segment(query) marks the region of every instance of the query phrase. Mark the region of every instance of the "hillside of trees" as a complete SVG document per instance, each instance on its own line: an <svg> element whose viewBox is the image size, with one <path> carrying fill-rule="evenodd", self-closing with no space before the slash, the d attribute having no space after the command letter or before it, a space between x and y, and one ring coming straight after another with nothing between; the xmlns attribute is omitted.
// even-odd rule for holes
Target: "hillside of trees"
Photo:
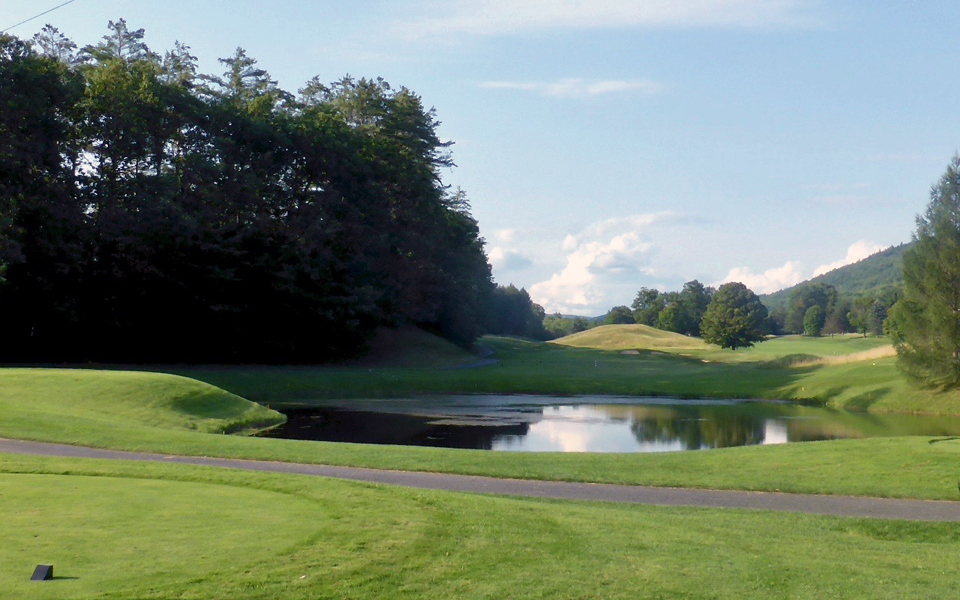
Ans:
<svg viewBox="0 0 960 600"><path fill-rule="evenodd" d="M223 73L201 74L188 46L179 43L161 55L143 44L143 30L131 30L121 18L100 42L81 48L48 25L30 41L0 35L0 306L5 322L0 358L9 361L314 361L357 352L377 327L411 323L467 346L483 331L494 287L477 226L464 193L444 186L440 173L453 165L446 143L437 138L438 119L411 90L382 81L347 77L327 85L314 77L295 94L282 89L242 48L221 61Z"/></svg>
<svg viewBox="0 0 960 600"><path fill-rule="evenodd" d="M839 295L854 297L866 295L875 296L892 287L901 285L903 280L901 271L904 252L912 246L913 242L894 246L851 264L833 270L792 287L781 290L774 293L760 296L765 305L772 311L786 308L790 296L796 288L812 284L820 284L832 286Z"/></svg>

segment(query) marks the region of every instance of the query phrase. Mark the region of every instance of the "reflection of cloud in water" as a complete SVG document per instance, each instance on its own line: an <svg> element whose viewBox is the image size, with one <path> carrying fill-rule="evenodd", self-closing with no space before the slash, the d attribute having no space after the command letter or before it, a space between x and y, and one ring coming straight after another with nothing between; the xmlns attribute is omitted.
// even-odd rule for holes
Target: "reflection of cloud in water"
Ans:
<svg viewBox="0 0 960 600"><path fill-rule="evenodd" d="M554 419L547 419L531 426L526 436L504 436L500 439L494 440L493 449L504 450L582 452L644 452L682 450L682 443L638 443L631 430L628 423L605 423L591 422L589 427L585 427L583 422L569 421Z"/></svg>
<svg viewBox="0 0 960 600"><path fill-rule="evenodd" d="M764 432L763 445L778 444L788 443L788 433L786 424L772 419L769 419L764 421Z"/></svg>

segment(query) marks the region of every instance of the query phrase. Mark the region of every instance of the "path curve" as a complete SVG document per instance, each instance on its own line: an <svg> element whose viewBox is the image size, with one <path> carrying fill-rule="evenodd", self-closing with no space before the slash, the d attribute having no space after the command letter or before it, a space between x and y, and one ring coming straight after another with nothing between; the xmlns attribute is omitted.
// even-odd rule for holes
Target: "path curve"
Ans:
<svg viewBox="0 0 960 600"><path fill-rule="evenodd" d="M837 516L926 521L960 521L960 502L892 499L760 492L729 491L506 479L472 476L382 470L346 467L206 457L179 456L99 449L58 444L0 439L0 453L62 457L147 461L307 475L435 490L541 498L642 504L664 506L681 506L765 510Z"/></svg>

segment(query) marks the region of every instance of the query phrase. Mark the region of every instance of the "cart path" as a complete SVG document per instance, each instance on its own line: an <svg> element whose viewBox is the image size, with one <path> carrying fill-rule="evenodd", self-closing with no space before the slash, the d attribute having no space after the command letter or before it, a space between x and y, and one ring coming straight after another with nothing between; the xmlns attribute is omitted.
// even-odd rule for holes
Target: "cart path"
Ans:
<svg viewBox="0 0 960 600"><path fill-rule="evenodd" d="M315 476L424 489L539 498L713 508L765 510L837 516L928 521L960 521L960 502L911 500L781 493L733 491L504 479L486 477L397 471L291 463L206 457L180 456L98 449L58 444L0 439L0 453L62 457L148 461L218 467Z"/></svg>

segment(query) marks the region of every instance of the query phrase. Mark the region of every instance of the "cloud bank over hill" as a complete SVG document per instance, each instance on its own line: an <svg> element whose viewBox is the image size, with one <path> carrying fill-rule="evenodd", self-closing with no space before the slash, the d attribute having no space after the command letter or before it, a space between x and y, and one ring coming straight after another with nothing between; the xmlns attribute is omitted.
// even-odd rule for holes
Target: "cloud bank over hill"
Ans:
<svg viewBox="0 0 960 600"><path fill-rule="evenodd" d="M745 266L730 268L725 276L719 279L702 275L714 249L727 241L716 236L716 224L694 216L665 211L612 218L587 224L578 232L569 233L553 247L539 241L539 237L516 229L502 230L495 233L488 254L500 284L533 279L536 283L527 287L532 299L551 313L601 315L615 305L629 304L641 287L653 287L664 291L679 290L684 282L695 279L716 287L737 280L759 294L771 293L862 259L883 249L883 245L861 239L848 247L844 257L809 269L799 260L788 260L783 265L756 272ZM676 243L682 239L698 240L693 244ZM552 274L544 279L543 272Z"/></svg>
<svg viewBox="0 0 960 600"><path fill-rule="evenodd" d="M714 285L721 285L728 282L740 282L759 294L769 294L785 288L793 286L804 281L863 259L884 249L883 245L870 241L860 240L849 246L845 257L829 263L818 266L810 272L806 270L800 261L788 261L782 266L769 269L761 273L753 273L748 267L738 267L730 270L726 277Z"/></svg>

